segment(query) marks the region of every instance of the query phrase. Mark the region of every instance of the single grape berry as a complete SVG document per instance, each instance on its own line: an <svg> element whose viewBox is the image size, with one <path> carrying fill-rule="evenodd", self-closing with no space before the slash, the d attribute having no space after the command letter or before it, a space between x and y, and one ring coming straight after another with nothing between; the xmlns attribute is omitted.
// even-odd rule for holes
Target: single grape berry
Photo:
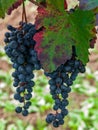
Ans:
<svg viewBox="0 0 98 130"><path fill-rule="evenodd" d="M27 116L28 114L28 110L24 109L23 111L22 109L22 114L23 116Z"/></svg>
<svg viewBox="0 0 98 130"><path fill-rule="evenodd" d="M17 112L15 113L21 113L22 111L22 107L18 107L20 106L16 107L15 111Z"/></svg>

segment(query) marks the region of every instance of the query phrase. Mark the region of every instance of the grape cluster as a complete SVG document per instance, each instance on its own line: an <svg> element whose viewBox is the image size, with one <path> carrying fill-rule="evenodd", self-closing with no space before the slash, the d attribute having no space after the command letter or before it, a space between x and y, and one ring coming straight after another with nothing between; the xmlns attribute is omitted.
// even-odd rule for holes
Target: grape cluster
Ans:
<svg viewBox="0 0 98 130"><path fill-rule="evenodd" d="M34 35L38 32L42 30L41 29L37 30L35 29L35 25L34 25L30 23L20 22L20 26L17 28L14 27L10 25L7 27L9 31L5 33L5 37L4 41L6 45L5 47L5 51L8 56L11 60L13 64L12 65L15 70L12 74L12 75L14 78L13 86L16 88L16 93L14 94L14 98L19 101L22 105L21 106L17 106L15 110L16 110L17 113L22 113L22 115L27 116L28 114L28 109L31 104L30 99L32 98L32 94L33 88L35 84L33 80L32 79L34 78L34 74L33 71L35 70L39 70L42 68L39 59L38 61L37 51L35 51L35 47L36 43L34 39ZM73 45L72 50L72 57L71 59L66 61L65 63L60 65L56 70L51 73L45 73L46 76L50 77L49 83L50 87L50 92L54 100L54 104L53 108L55 112L56 113L51 113L47 115L46 120L47 123L52 123L54 127L59 127L59 126L64 124L64 118L68 113L67 106L69 103L67 99L68 97L68 93L71 92L71 86L79 73L84 73L85 71L85 67L79 59L78 61L76 54L75 48Z"/></svg>
<svg viewBox="0 0 98 130"><path fill-rule="evenodd" d="M67 99L68 98L68 94L71 90L71 87L70 87L73 83L73 82L76 78L79 72L84 73L85 71L85 67L80 60L77 60L76 58L72 58L65 63L66 64L61 64L54 72L50 73L44 73L47 74L45 75L50 77L49 83L50 87L50 95L51 93L53 100L54 98L54 104L53 108L56 112L55 114L51 113L47 115L46 120L47 123L52 123L54 127L59 127L59 125L63 125L64 123L64 117L68 114L68 110L66 108L69 103Z"/></svg>
<svg viewBox="0 0 98 130"><path fill-rule="evenodd" d="M5 38L4 40L6 44L5 49L5 51L8 56L11 60L13 64L14 65L12 65L15 70L12 74L12 75L14 78L13 86L16 87L16 92L14 96L14 98L24 105L16 107L16 111L17 113L21 113L21 111L24 116L28 115L28 109L31 104L30 100L32 97L32 93L34 85L35 84L33 80L32 80L34 77L33 70L37 70L41 69L40 61L39 61L37 57L37 53L34 49L36 43L33 39L33 37L37 30L36 31L35 26L30 23L24 23L20 22L20 24L19 28L12 27L11 25L8 25L7 29L10 31L5 33Z"/></svg>
<svg viewBox="0 0 98 130"><path fill-rule="evenodd" d="M7 13L9 16L11 14L13 10L17 9L23 2L23 0L18 0L13 4L12 5L8 10Z"/></svg>

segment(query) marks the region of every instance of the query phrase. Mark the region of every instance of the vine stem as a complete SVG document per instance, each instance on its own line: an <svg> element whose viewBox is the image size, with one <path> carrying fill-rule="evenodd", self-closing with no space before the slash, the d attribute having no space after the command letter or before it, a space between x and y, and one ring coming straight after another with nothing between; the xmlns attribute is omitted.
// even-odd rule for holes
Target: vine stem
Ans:
<svg viewBox="0 0 98 130"><path fill-rule="evenodd" d="M25 4L23 0L23 13L25 20L26 24L27 22L27 18L26 13Z"/></svg>
<svg viewBox="0 0 98 130"><path fill-rule="evenodd" d="M45 7L34 0L28 0L37 6L43 8Z"/></svg>

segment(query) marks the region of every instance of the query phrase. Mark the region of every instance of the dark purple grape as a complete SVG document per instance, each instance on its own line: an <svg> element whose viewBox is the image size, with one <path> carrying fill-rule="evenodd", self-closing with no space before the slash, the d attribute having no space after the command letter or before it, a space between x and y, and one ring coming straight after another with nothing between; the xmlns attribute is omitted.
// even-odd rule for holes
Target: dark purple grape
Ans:
<svg viewBox="0 0 98 130"><path fill-rule="evenodd" d="M22 112L23 117L24 116L27 116L28 114L28 110L26 109L25 108Z"/></svg>
<svg viewBox="0 0 98 130"><path fill-rule="evenodd" d="M34 44L36 44L36 43L33 39L33 37L36 32L35 26L30 23L25 23L21 24L22 27L19 31L19 29L14 27L10 25L7 26L7 27L9 31L5 33L5 37L4 41L6 42L5 49L5 51L8 56L12 62L12 67L16 70L12 73L12 77L14 78L13 86L16 87L16 92L14 95L15 100L17 100L21 103L22 103L21 107L16 107L16 111L17 113L21 113L25 116L28 115L28 110L27 110L31 104L31 102L29 101L32 97L32 94L33 88L35 84L32 80L34 77L33 71L41 69L41 65L39 59L38 61L37 53L34 49ZM12 5L13 8L17 8L20 3L21 5L22 0L18 0L20 1L15 1L17 2ZM30 59L30 57L33 57L34 55L36 60L35 60L31 62ZM25 42L27 42L30 44L25 44ZM31 34L31 28L33 32ZM29 40L28 38L29 35Z"/></svg>
<svg viewBox="0 0 98 130"><path fill-rule="evenodd" d="M72 57L71 59L67 61L64 65L62 63L54 72L50 73L45 73L45 75L50 77L50 79L48 83L49 83L50 87L50 93L52 96L52 97L54 100L53 110L57 111L56 112L56 114L54 114L54 120L53 120L48 117L46 118L46 122L50 124L51 122L54 127L59 127L59 125L63 125L64 123L64 118L68 113L68 109L67 111L66 107L69 103L67 99L65 98L68 98L68 93L71 92L71 87L70 87L73 83L73 82L76 78L79 72L84 73L85 71L85 67L80 60L79 60L74 57L74 58ZM73 51L73 56L76 56L76 52L74 52ZM75 51L75 49L73 50Z"/></svg>
<svg viewBox="0 0 98 130"><path fill-rule="evenodd" d="M22 111L22 107L18 106L20 107L16 107L15 111L17 112L15 113L21 113Z"/></svg>

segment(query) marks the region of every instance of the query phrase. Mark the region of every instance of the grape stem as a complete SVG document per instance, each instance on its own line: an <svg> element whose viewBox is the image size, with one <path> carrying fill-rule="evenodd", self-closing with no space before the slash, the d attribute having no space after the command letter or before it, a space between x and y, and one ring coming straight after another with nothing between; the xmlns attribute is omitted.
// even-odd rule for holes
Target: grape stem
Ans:
<svg viewBox="0 0 98 130"><path fill-rule="evenodd" d="M37 6L43 8L45 7L34 0L28 0Z"/></svg>
<svg viewBox="0 0 98 130"><path fill-rule="evenodd" d="M72 46L72 58L71 59L75 60L76 56L77 57L76 53L76 49L75 46Z"/></svg>
<svg viewBox="0 0 98 130"><path fill-rule="evenodd" d="M27 23L27 18L26 13L25 4L23 0L23 9L22 18L22 22L25 18L25 22Z"/></svg>

